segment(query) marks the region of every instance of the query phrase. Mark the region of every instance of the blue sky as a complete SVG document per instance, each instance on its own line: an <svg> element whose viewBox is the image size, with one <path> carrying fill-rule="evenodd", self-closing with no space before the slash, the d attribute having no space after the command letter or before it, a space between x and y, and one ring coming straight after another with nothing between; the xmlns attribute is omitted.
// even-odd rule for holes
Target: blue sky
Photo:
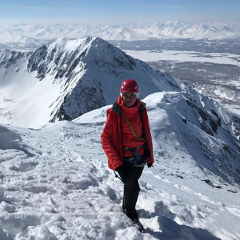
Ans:
<svg viewBox="0 0 240 240"><path fill-rule="evenodd" d="M226 23L236 23L240 22L240 0L163 0L90 0L8 0L0 0L0 24L6 22L29 22L60 23L68 23L105 24L137 23L152 22L165 22L169 20L174 20L178 19L190 22L195 22L216 21Z"/></svg>

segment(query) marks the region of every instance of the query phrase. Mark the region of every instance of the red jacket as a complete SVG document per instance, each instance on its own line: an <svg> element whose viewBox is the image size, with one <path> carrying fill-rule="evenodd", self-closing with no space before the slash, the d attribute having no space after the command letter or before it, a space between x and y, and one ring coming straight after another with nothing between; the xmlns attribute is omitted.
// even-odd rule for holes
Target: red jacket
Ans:
<svg viewBox="0 0 240 240"><path fill-rule="evenodd" d="M109 168L114 170L119 166L123 164L123 160L124 156L129 158L128 154L132 155L123 151L123 147L133 148L142 145L144 142L137 140L134 136L129 126L126 122L121 112L121 108L123 109L134 130L139 137L145 138L146 145L145 146L149 151L149 155L147 159L147 163L154 163L152 140L150 130L149 122L147 112L144 103L137 99L137 105L131 108L127 108L123 102L120 95L118 99L113 105L113 107L107 110L107 119L101 138L102 146L108 158L108 164ZM140 155L144 152L143 148L140 148L138 151Z"/></svg>

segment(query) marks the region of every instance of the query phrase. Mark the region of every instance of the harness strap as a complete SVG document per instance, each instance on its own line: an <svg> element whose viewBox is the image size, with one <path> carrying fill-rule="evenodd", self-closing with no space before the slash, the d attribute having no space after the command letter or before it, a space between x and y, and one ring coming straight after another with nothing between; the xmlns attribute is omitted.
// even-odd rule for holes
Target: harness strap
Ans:
<svg viewBox="0 0 240 240"><path fill-rule="evenodd" d="M123 147L124 151L132 151L137 150L143 147L144 147L145 143L141 145L134 148Z"/></svg>
<svg viewBox="0 0 240 240"><path fill-rule="evenodd" d="M138 137L136 133L132 127L131 123L130 123L125 114L123 110L124 109L121 109L122 115L123 113L124 118L128 124L132 132L136 139L140 141L144 141L146 139Z"/></svg>
<svg viewBox="0 0 240 240"><path fill-rule="evenodd" d="M130 160L128 161L133 161L138 162L141 158L141 157L138 152L137 150L140 148L144 147L145 143L140 146L133 148L123 147L124 152L125 151L130 151L131 153L131 157L132 155L131 159L135 159L134 160ZM130 159L131 158L126 158L126 159Z"/></svg>
<svg viewBox="0 0 240 240"><path fill-rule="evenodd" d="M145 143L140 146L133 148L131 148L123 147L124 152L125 151L129 151L131 152L131 156L133 157L130 158L125 158L124 157L125 161L132 162L136 162L140 161L141 157L138 152L137 150L145 146Z"/></svg>

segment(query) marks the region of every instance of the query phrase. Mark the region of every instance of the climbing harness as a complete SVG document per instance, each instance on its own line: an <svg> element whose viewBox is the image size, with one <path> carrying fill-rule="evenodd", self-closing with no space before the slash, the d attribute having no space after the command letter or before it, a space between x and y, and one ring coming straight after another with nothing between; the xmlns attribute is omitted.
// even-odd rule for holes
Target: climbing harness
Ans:
<svg viewBox="0 0 240 240"><path fill-rule="evenodd" d="M130 151L131 153L131 157L125 158L124 159L125 162L128 162L132 164L132 166L137 167L143 167L146 163L146 162L138 164L141 159L141 154L140 156L137 150L145 146L145 142L143 144L137 147L133 148L123 147L123 150L126 151ZM137 140L141 141L145 141L146 140L143 138L141 138L137 135L128 119L127 118L122 108L121 111L125 120L128 124L133 134Z"/></svg>
<svg viewBox="0 0 240 240"><path fill-rule="evenodd" d="M144 158L144 153L143 155L139 155L138 151L137 150L145 146L145 143L143 144L142 145L135 148L131 148L123 147L124 151L130 151L131 153L131 157L124 158L124 161L127 162L131 163L133 167L143 167L146 163L146 159L144 159L143 163L141 160L143 156Z"/></svg>

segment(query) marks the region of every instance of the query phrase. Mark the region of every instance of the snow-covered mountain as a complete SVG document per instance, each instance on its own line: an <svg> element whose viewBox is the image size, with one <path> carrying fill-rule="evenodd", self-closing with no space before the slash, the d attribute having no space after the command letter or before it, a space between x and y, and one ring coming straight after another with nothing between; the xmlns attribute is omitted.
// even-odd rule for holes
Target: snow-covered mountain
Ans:
<svg viewBox="0 0 240 240"><path fill-rule="evenodd" d="M175 239L188 240L238 240L240 236L239 224L240 216L240 190L239 186L240 158L239 142L230 133L229 117L219 105L196 93L190 95L188 91L184 92L167 90L166 92L154 93L143 99L147 106L153 141L155 161L153 168L145 168L140 181L141 190L137 206L140 218L146 229L146 233L142 234L134 228L131 222L121 211L123 188L122 184L107 167L107 159L101 147L100 137L106 120L106 111L111 105L89 112L72 121L65 121L47 124L44 128L36 130L6 125L0 125L0 239L9 240L29 240L33 239L44 240L126 240L171 240Z"/></svg>
<svg viewBox="0 0 240 240"><path fill-rule="evenodd" d="M114 102L119 94L119 88L121 83L124 79L131 78L138 80L141 90L140 96L145 97L151 93L166 90L180 90L184 86L169 75L155 71L146 64L127 55L122 51L102 39L88 37L88 38L76 40L68 40L62 39L55 42L48 47L45 45L33 51L21 53L16 51L4 50L0 52L0 100L1 104L0 115L0 122L27 127L40 127L50 121L65 120L63 119L71 120L89 111Z"/></svg>
<svg viewBox="0 0 240 240"><path fill-rule="evenodd" d="M210 38L218 39L236 37L240 37L239 29L235 26L231 26L224 24L219 25L206 23L196 24L176 20L164 23L144 24L113 25L89 26L82 24L54 24L50 25L36 24L24 24L0 25L0 48L25 49L32 49L43 44L48 44L60 38L70 38L68 39L84 38L90 35L102 38L105 40L124 40L128 41L153 39L174 38L191 38L195 39Z"/></svg>
<svg viewBox="0 0 240 240"><path fill-rule="evenodd" d="M211 38L226 38L239 36L239 32L235 29L229 26L224 25L220 26L215 26L212 24L202 23L198 24L194 24L181 21L177 20L173 21L169 21L164 24L154 23L150 28L150 32L157 35L156 36L155 38L167 37L176 38L190 38L194 39Z"/></svg>
<svg viewBox="0 0 240 240"><path fill-rule="evenodd" d="M0 122L17 126L37 128L41 127L49 122L53 122L61 120L72 120L87 112L112 103L116 100L119 94L119 86L124 79L132 78L137 80L141 89L140 98L143 98L154 92L170 91L187 93L186 103L194 109L196 117L199 121L199 126L211 135L217 134L218 128L222 128L226 131L230 131L232 135L239 139L239 120L238 116L223 114L220 106L211 101L206 104L207 98L200 94L193 97L196 93L185 84L172 77L171 75L156 71L143 62L127 55L119 49L105 41L99 38L88 37L84 39L70 40L62 39L55 42L48 47L45 45L33 51L21 53L16 51L4 50L0 52L0 101L1 105L0 114ZM188 117L183 117L187 121Z"/></svg>
<svg viewBox="0 0 240 240"><path fill-rule="evenodd" d="M239 196L240 172L240 119L223 108L216 102L194 91L188 86L169 75L154 70L146 64L127 55L119 49L98 37L72 40L61 39L51 44L28 52L5 50L0 52L0 220L0 239L11 240L49 239L54 240L73 240L98 239L102 240L123 239L160 239L169 240L173 239L196 240L237 240L240 236L238 225L240 214L239 210L240 204ZM147 105L153 140L155 161L154 168L145 169L140 184L142 190L138 204L140 217L148 232L144 236L136 230L121 210L122 185L107 167L107 159L101 147L100 137L106 118L106 111L119 95L119 86L125 78L133 78L137 80L141 90L140 97Z"/></svg>

